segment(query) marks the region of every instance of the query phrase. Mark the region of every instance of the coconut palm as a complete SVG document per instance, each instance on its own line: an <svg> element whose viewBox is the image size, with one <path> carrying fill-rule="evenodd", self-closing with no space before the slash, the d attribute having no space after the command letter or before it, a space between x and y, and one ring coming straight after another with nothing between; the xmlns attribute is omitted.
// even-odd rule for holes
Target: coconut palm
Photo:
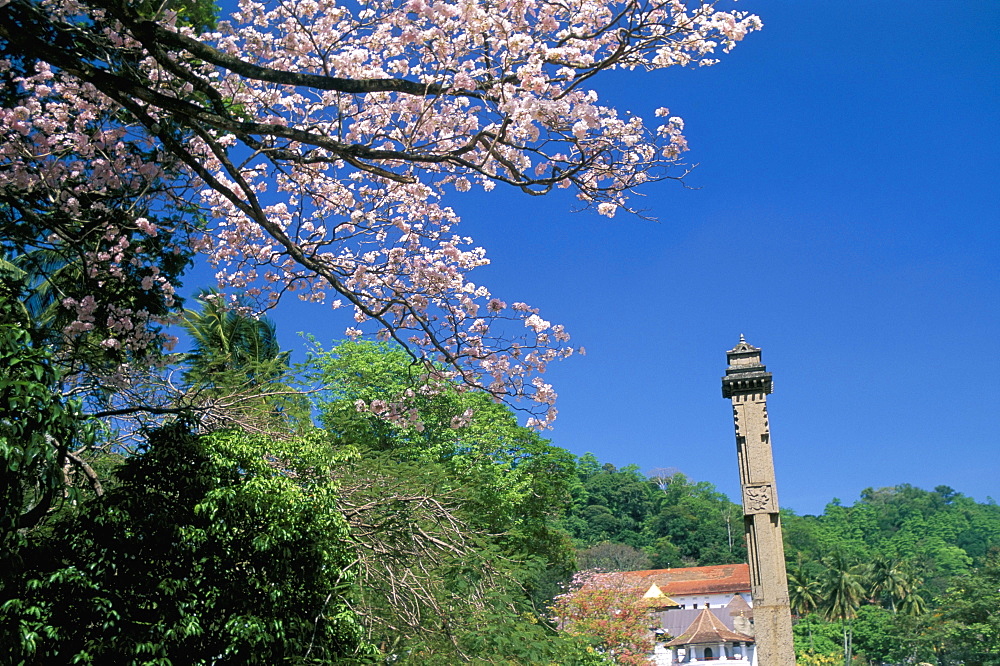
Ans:
<svg viewBox="0 0 1000 666"><path fill-rule="evenodd" d="M816 610L822 600L821 593L821 584L806 566L801 553L799 553L796 565L790 568L787 573L789 600L792 612L802 618L806 618L810 613ZM808 627L810 642L810 650L814 648L813 643L812 627L810 623Z"/></svg>
<svg viewBox="0 0 1000 666"><path fill-rule="evenodd" d="M901 560L883 555L878 553L865 568L864 575L870 601L896 612L897 608L897 603L907 595L907 582L903 570L903 564Z"/></svg>
<svg viewBox="0 0 1000 666"><path fill-rule="evenodd" d="M216 289L201 290L196 298L201 307L197 310L186 309L182 323L193 343L193 349L182 357L187 369L184 376L188 383L201 386L237 383L260 383L275 379L287 370L289 353L280 351L274 323L265 317L255 318L243 312L240 304L229 300Z"/></svg>
<svg viewBox="0 0 1000 666"><path fill-rule="evenodd" d="M923 579L910 567L903 567L901 574L901 595L898 601L897 608L900 613L911 616L917 616L927 612L927 607L925 599L918 592L923 583Z"/></svg>
<svg viewBox="0 0 1000 666"><path fill-rule="evenodd" d="M10 239L0 247L0 265L22 275L26 288L23 306L30 316L34 339L57 347L59 364L75 373L88 368L101 374L131 360L151 361L162 352L159 325L179 310L180 300L157 287L157 279L176 286L176 279L187 265L187 254L160 253L161 239L136 240L116 264L113 271L95 257L107 248L107 238L94 239L84 234L77 240ZM138 347L128 344L129 333L118 327L123 320L145 335L137 335L133 341L142 341ZM89 319L82 330L76 326L80 306L89 301L92 308L88 312Z"/></svg>
<svg viewBox="0 0 1000 666"><path fill-rule="evenodd" d="M825 618L831 621L840 621L843 633L845 666L849 666L851 662L852 642L852 621L856 616L858 607L865 596L865 591L861 581L861 568L856 565L843 553L839 551L823 561L827 568L826 576L822 586L823 605L820 609Z"/></svg>
<svg viewBox="0 0 1000 666"><path fill-rule="evenodd" d="M880 554L866 567L865 574L870 600L874 603L879 603L893 612L901 612L908 615L920 614L926 610L926 602L917 592L923 581L908 562L884 556Z"/></svg>
<svg viewBox="0 0 1000 666"><path fill-rule="evenodd" d="M289 352L280 351L273 322L265 318L255 318L244 312L239 303L229 300L217 290L204 290L195 298L201 306L199 310L186 309L182 323L192 341L192 349L178 359L186 368L183 377L189 388L188 400L202 413L202 427L226 427L237 424L242 427L275 435L287 429L290 420L301 420L304 408L301 393L290 388L283 381L289 370Z"/></svg>

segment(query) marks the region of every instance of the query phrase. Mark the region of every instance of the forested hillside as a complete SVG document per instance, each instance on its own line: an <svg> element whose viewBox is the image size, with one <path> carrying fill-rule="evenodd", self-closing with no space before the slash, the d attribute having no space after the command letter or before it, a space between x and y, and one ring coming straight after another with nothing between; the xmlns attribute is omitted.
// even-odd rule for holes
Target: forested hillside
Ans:
<svg viewBox="0 0 1000 666"><path fill-rule="evenodd" d="M745 560L746 551L742 536L742 510L708 482L693 482L677 471L669 471L654 478L647 477L632 465L618 469L609 463L602 465L592 454L585 454L577 460L576 475L571 486L572 502L562 524L573 539L586 566L594 555L609 551L608 544L617 544L623 557L627 551L638 557L634 566L608 568L659 568L716 564Z"/></svg>
<svg viewBox="0 0 1000 666"><path fill-rule="evenodd" d="M1000 623L994 609L1000 606L1000 507L991 498L982 504L945 485L930 491L904 484L893 487L866 490L849 506L834 498L821 515L800 516L786 509L782 513L790 596L796 618L797 647L801 664L864 663L912 663L920 660L941 664L1000 664ZM562 524L575 541L579 567L610 571L689 566L745 561L741 509L707 482L693 482L675 470L657 470L645 476L634 466L616 468L587 454L577 460L576 477L570 487L573 499Z"/></svg>
<svg viewBox="0 0 1000 666"><path fill-rule="evenodd" d="M799 516L787 511L783 516L786 552L816 560L836 550L855 560L869 561L877 555L911 561L923 578L929 591L940 593L952 578L968 573L971 568L983 564L991 549L1000 546L1000 507L992 499L979 503L947 486L939 486L930 492L904 484L894 487L866 490L851 506L844 506L840 500L833 500L820 516Z"/></svg>

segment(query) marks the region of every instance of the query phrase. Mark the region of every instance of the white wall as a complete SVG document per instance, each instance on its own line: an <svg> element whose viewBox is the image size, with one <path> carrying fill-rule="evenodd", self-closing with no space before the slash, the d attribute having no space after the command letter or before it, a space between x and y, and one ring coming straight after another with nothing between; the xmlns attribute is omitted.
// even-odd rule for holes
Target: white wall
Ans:
<svg viewBox="0 0 1000 666"><path fill-rule="evenodd" d="M717 608L726 606L733 599L734 593L726 593L724 594L709 594L687 595L681 596L671 595L671 598L681 604L686 608L693 608L696 603L698 609L704 608L706 603L710 604L710 607ZM749 593L741 593L739 596L743 597L746 602L752 606L752 600Z"/></svg>

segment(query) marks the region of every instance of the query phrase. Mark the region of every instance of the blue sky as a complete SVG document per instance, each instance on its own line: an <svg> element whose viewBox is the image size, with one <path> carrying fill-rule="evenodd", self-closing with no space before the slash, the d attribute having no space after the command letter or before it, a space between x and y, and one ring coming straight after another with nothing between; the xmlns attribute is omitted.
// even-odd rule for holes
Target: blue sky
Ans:
<svg viewBox="0 0 1000 666"><path fill-rule="evenodd" d="M726 353L742 334L760 348L776 383L769 404L780 504L799 513L818 513L835 496L852 503L863 488L908 483L926 488L944 484L982 501L1000 494L996 428L1000 371L998 156L1000 152L1000 3L990 0L949 3L925 0L906 3L743 0L738 7L761 15L765 25L713 68L618 74L597 88L604 99L652 120L652 109L664 105L685 119L693 170L686 189L671 181L647 187L643 207L660 222L570 212L575 201L561 194L540 199L511 191L460 195L449 202L464 217L461 231L486 248L493 263L473 277L503 299L527 301L554 323L562 323L589 355L558 363L548 374L560 395L558 419L547 437L578 455L590 451L603 461L642 468L676 467L695 480L710 481L735 500L739 484L730 409L720 395ZM285 347L302 347L296 332L306 329L322 340L339 336L346 324L343 313L291 302L274 313Z"/></svg>

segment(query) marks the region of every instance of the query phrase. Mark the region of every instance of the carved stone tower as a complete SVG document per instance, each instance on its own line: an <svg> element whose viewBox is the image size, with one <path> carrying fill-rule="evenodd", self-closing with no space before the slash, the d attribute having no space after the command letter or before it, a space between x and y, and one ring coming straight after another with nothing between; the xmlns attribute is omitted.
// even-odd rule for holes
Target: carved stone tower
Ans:
<svg viewBox="0 0 1000 666"><path fill-rule="evenodd" d="M761 362L761 350L748 344L741 334L738 345L727 352L728 367L722 381L722 395L732 401L744 512L745 533L750 567L757 662L761 666L794 666L795 662L781 528L765 397L772 392L772 376Z"/></svg>

